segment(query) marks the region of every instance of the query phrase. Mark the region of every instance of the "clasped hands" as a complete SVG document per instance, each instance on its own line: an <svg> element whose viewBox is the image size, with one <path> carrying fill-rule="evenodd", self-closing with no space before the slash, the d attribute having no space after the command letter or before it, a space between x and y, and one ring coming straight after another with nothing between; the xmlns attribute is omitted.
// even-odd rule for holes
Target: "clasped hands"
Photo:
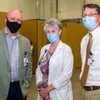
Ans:
<svg viewBox="0 0 100 100"><path fill-rule="evenodd" d="M48 88L39 88L38 90L40 95L43 99L44 100L50 100Z"/></svg>
<svg viewBox="0 0 100 100"><path fill-rule="evenodd" d="M49 94L50 92L51 91L55 89L55 88L51 83L49 86L45 87L42 86L43 82L44 81L40 81L38 85L38 90L40 94L40 95L43 99L44 100L50 100Z"/></svg>

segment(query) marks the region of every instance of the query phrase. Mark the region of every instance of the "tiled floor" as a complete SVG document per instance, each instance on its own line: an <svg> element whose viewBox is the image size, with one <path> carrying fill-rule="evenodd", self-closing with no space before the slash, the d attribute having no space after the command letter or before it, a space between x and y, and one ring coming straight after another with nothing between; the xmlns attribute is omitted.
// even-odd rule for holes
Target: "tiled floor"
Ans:
<svg viewBox="0 0 100 100"><path fill-rule="evenodd" d="M74 99L72 100L81 100L82 94L82 90L79 80L80 68L76 68L78 69L74 69L72 79L71 78L72 82L73 93ZM28 99L26 100L38 100L36 99L37 95L37 89L35 83L35 75L33 75L31 84L30 89L28 95Z"/></svg>

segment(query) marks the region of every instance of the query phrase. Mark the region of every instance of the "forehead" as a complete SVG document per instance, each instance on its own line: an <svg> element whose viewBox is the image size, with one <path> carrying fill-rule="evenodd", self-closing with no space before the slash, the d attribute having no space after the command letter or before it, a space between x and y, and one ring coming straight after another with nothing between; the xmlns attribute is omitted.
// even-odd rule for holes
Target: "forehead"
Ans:
<svg viewBox="0 0 100 100"><path fill-rule="evenodd" d="M7 15L7 17L12 18L14 18L21 19L22 17L21 13L17 10L11 10L13 11L9 11Z"/></svg>
<svg viewBox="0 0 100 100"><path fill-rule="evenodd" d="M96 8L90 8L86 7L83 11L83 13L88 13L97 12Z"/></svg>
<svg viewBox="0 0 100 100"><path fill-rule="evenodd" d="M58 29L57 26L53 25L48 25L46 29L47 30L57 30Z"/></svg>

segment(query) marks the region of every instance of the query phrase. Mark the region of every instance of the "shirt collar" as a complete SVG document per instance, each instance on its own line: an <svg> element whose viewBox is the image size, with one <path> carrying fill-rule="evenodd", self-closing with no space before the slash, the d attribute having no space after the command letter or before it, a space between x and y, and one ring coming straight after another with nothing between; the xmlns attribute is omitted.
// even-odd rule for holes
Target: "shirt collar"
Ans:
<svg viewBox="0 0 100 100"><path fill-rule="evenodd" d="M100 34L99 30L100 32L100 27L99 25L96 29L91 32L92 36L94 36L98 34Z"/></svg>
<svg viewBox="0 0 100 100"><path fill-rule="evenodd" d="M12 36L8 34L6 27L5 30L5 35L9 35L10 37ZM19 36L19 33L17 32L16 38L20 37Z"/></svg>

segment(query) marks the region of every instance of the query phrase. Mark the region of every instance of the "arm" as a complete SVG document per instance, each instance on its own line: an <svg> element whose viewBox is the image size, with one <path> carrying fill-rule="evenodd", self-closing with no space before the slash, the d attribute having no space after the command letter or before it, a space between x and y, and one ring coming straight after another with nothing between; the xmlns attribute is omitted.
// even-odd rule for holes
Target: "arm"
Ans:
<svg viewBox="0 0 100 100"><path fill-rule="evenodd" d="M44 98L49 94L49 92L53 90L54 89L55 89L53 85L52 84L50 85L46 88L41 88L37 90L39 91L41 96Z"/></svg>
<svg viewBox="0 0 100 100"><path fill-rule="evenodd" d="M43 97L44 97L51 91L56 88L57 89L61 88L62 87L69 82L72 75L73 63L73 57L71 49L62 48L65 50L62 50L62 53L60 51L59 55L61 53L60 60L59 58L60 63L59 63L57 63L61 65L57 66L57 68L60 67L60 71L59 69L60 74L58 74L58 77L53 81L52 82L47 88L43 88L39 90L42 92L40 92ZM58 62L58 60L56 61ZM52 76L53 78L53 75Z"/></svg>
<svg viewBox="0 0 100 100"><path fill-rule="evenodd" d="M21 77L21 88L22 88L23 95L26 95L28 91L30 85L31 77L32 77L32 62L31 62L31 54L30 54L30 43L29 40L26 39L25 40L21 40L22 42L21 44L26 44L22 46L22 48L20 49L20 53L23 54L23 55L20 55L20 58L22 58L22 64L21 64L21 74L20 77ZM24 60L24 56L23 56L24 55L24 53L26 50L28 53L27 52L28 64L26 66L24 66L24 63L23 60ZM22 57L23 57L23 58Z"/></svg>
<svg viewBox="0 0 100 100"><path fill-rule="evenodd" d="M72 75L73 67L73 55L71 50L72 49L68 47L64 47L62 51L62 56L60 58L61 62L59 66L60 67L61 65L62 70L61 68L61 73L59 75L52 83L53 86L57 89L61 88L62 87L70 81Z"/></svg>
<svg viewBox="0 0 100 100"><path fill-rule="evenodd" d="M32 75L32 60L30 50L30 42L28 40L27 44L28 56L28 63L26 67L26 74L25 75L27 80L30 82Z"/></svg>
<svg viewBox="0 0 100 100"><path fill-rule="evenodd" d="M39 88L42 83L42 73L40 68L40 64L41 60L43 57L44 53L45 53L43 48L42 47L40 54L39 60L38 61L36 71L36 84Z"/></svg>

